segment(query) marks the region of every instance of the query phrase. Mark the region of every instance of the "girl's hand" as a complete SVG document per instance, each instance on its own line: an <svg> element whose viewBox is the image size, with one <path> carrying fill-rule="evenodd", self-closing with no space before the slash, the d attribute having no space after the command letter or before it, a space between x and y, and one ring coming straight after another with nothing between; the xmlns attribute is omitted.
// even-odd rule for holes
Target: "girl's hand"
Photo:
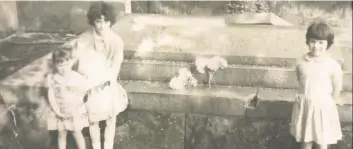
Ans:
<svg viewBox="0 0 353 149"><path fill-rule="evenodd" d="M60 118L61 118L65 119L71 117L67 114L57 113L55 114Z"/></svg>

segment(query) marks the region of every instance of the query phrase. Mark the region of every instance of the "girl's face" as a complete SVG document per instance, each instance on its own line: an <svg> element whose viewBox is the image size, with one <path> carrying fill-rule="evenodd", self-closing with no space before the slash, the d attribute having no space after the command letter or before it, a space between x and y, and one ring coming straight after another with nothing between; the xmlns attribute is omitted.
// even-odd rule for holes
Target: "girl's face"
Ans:
<svg viewBox="0 0 353 149"><path fill-rule="evenodd" d="M67 72L71 71L72 65L72 61L70 60L64 60L66 61L57 62L56 65L56 69L58 73L63 74L67 73Z"/></svg>
<svg viewBox="0 0 353 149"><path fill-rule="evenodd" d="M102 15L100 19L95 20L94 24L94 28L97 33L99 34L103 34L109 29L111 25L110 21L106 21L104 16Z"/></svg>
<svg viewBox="0 0 353 149"><path fill-rule="evenodd" d="M328 44L327 40L321 40L313 39L309 39L308 44L307 42L310 51L310 55L314 57L318 57L325 53L327 49L327 44Z"/></svg>

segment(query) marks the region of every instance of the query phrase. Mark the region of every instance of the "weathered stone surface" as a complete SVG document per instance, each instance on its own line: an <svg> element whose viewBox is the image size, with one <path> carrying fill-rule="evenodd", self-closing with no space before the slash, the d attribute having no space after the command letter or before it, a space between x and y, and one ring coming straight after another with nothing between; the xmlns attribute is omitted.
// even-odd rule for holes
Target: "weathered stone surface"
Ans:
<svg viewBox="0 0 353 149"><path fill-rule="evenodd" d="M92 2L88 1L21 1L17 2L19 23L21 30L26 31L49 32L73 32L77 33L81 32L89 27L86 16L86 13L89 7ZM114 5L118 13L124 12L124 4L119 2L108 2Z"/></svg>
<svg viewBox="0 0 353 149"><path fill-rule="evenodd" d="M16 2L14 1L1 1L0 4L0 41L4 38L8 36L16 30L18 29L18 24L17 11Z"/></svg>
<svg viewBox="0 0 353 149"><path fill-rule="evenodd" d="M6 89L1 85L1 97L4 102L9 105L9 108L13 110L15 115L16 128L13 121L14 118L12 114L6 111L8 114L1 117L2 120L9 119L6 124L4 130L1 130L9 133L13 133L13 129L18 135L17 139L21 145L25 147L25 149L32 149L43 148L47 147L50 143L51 139L49 133L46 128L46 120L49 109L48 109L45 90L39 87L37 88L32 88L23 86L15 87L7 87ZM11 143L17 143L12 141L11 141Z"/></svg>
<svg viewBox="0 0 353 149"><path fill-rule="evenodd" d="M340 116L340 118L339 116L341 122L352 122L352 106L350 105L342 105L344 106L337 105L338 112ZM349 99L352 99L352 95L351 98Z"/></svg>
<svg viewBox="0 0 353 149"><path fill-rule="evenodd" d="M352 147L352 123L343 123L341 124L343 136L342 140L338 141L339 142L335 145L333 145L332 144L331 149L351 149Z"/></svg>
<svg viewBox="0 0 353 149"><path fill-rule="evenodd" d="M296 74L293 68L264 67L262 66L253 66L229 65L227 69L219 70L215 73L214 78L215 82L219 85L242 86L253 87L257 87L289 89L296 89L298 85ZM180 68L190 68L193 75L198 81L198 83L203 84L207 83L208 79L206 74L202 74L196 71L193 63L176 62L164 61L155 61L133 60L125 60L121 68L120 77L123 80L137 80L158 81L167 82L174 76L175 76ZM345 73L344 76L343 87L345 91L352 91L352 73Z"/></svg>
<svg viewBox="0 0 353 149"><path fill-rule="evenodd" d="M228 149L269 149L297 149L299 145L290 134L289 131L290 124L289 120L283 119L249 119L242 117L221 117L191 114L187 116L186 129L186 149L213 149L217 148ZM350 149L352 146L352 124L342 124L343 139L339 141L336 145L331 145L329 149Z"/></svg>
<svg viewBox="0 0 353 149"><path fill-rule="evenodd" d="M136 16L125 19L114 28L122 37L126 46L138 52L149 52L154 51L191 53L195 56L199 54L234 55L243 56L266 57L298 58L303 54L308 51L304 36L306 30L294 28L281 28L269 26L235 26L237 27L221 26L199 25L200 21L204 24L212 24L215 22L224 24L224 20L216 17L205 18L199 17L166 17L155 15L134 15ZM329 52L338 60L343 60L341 51L337 47L333 47ZM142 47L146 42L150 42L150 47ZM173 26L164 20L171 20L168 22L173 22ZM337 34L337 37L341 35Z"/></svg>
<svg viewBox="0 0 353 149"><path fill-rule="evenodd" d="M289 133L289 124L287 120L257 120L247 119L243 117L220 117L200 115L192 115L187 115L186 132L186 149L213 149L217 148L226 149L235 149L233 148L242 149L290 149L295 147L295 143Z"/></svg>
<svg viewBox="0 0 353 149"><path fill-rule="evenodd" d="M246 108L246 101L255 92L253 88L243 88L229 87L219 86L219 88L209 88L204 86L190 89L182 90L173 90L168 87L167 84L162 83L144 82L126 82L123 81L121 82L125 89L129 91L128 97L129 97L131 108L135 109L154 110L161 111L191 113L203 114L218 115L244 115Z"/></svg>
<svg viewBox="0 0 353 149"><path fill-rule="evenodd" d="M172 113L172 114L165 113L161 113L142 111L126 111L118 117L116 132L114 149L119 149L123 148L128 149L139 149L143 148L146 149L184 149L184 144L185 114Z"/></svg>
<svg viewBox="0 0 353 149"><path fill-rule="evenodd" d="M11 74L29 64L52 51L57 45L53 44L32 44L34 45L21 44L3 43L3 44L0 51L1 58L0 59L0 78L1 80L5 78L7 76Z"/></svg>
<svg viewBox="0 0 353 149"><path fill-rule="evenodd" d="M55 2L49 1L21 1L17 2L18 12L19 24L20 30L27 31L31 31L54 32L67 32L69 28L70 21L70 17L69 13L71 8L72 8L73 2L65 2L59 1Z"/></svg>
<svg viewBox="0 0 353 149"><path fill-rule="evenodd" d="M50 44L54 47L63 43L73 37L68 37L64 35L51 33L22 33L24 34L19 34L13 37L9 40L10 44L15 48L18 46L26 49L27 47L36 46L39 44ZM187 62L191 63L195 61L195 54L190 53L178 52L151 51L142 54L127 46L125 48L124 55L125 59L146 60L172 61L177 62ZM255 56L245 56L231 55L227 54L225 55L219 55L227 60L228 64L247 65L269 66L288 67L293 67L295 63L296 59L294 58L269 57ZM211 57L215 54L199 54L200 56Z"/></svg>

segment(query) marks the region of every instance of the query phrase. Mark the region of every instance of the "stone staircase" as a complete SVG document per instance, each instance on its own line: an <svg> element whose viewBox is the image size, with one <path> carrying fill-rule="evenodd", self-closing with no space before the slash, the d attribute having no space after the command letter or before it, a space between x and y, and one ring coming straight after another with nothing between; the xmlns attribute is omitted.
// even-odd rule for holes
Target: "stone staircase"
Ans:
<svg viewBox="0 0 353 149"><path fill-rule="evenodd" d="M295 62L295 56L256 56L249 54L240 55L233 51L228 53L216 51L195 51L182 50L170 51L170 49L157 48L152 51L141 54L136 48L140 42L124 41L127 43L124 55L125 59L121 69L119 81L129 93L130 106L128 110L121 114L118 119L117 126L115 148L138 149L213 149L217 148L228 149L234 148L249 149L288 149L296 147L288 132L289 121L291 113L293 99L297 85L295 73L293 69ZM9 53L8 57L15 54L16 65L1 63L1 67L2 77L12 74L3 80L1 84L11 86L16 81L16 85L33 87L40 81L35 79L44 74L43 70L33 71L35 67L25 66L44 64L49 58L48 53L67 39L49 40L46 36L39 39L15 37L4 45L0 52ZM220 55L228 60L229 67L216 73L215 78L217 85L209 89L205 84L207 80L206 76L193 71L193 63L196 54L205 56ZM352 147L351 135L352 89L352 72L346 72L344 78L344 92L341 97L345 99L346 105L338 107L342 124L344 135L343 141L339 142L336 148L345 149ZM200 83L198 87L185 90L173 90L168 87L169 80L177 73L178 69L186 67L190 68L194 76ZM24 128L22 141L36 145L48 143L46 131L43 123L44 119L39 118L37 122L41 124L29 124L29 128ZM28 138L30 128L38 125L36 132L40 141ZM259 97L253 106L249 105L256 93ZM119 30L124 40L128 38L124 31ZM23 76L26 72L34 72L29 76ZM252 49L243 49L250 54ZM11 70L8 66L15 67ZM19 105L25 107L28 105Z"/></svg>

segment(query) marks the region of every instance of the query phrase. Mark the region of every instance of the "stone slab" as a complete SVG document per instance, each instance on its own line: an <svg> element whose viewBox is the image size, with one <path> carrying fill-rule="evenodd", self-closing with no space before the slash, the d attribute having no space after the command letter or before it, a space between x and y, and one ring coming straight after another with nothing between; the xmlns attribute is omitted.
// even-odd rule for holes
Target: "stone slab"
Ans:
<svg viewBox="0 0 353 149"><path fill-rule="evenodd" d="M62 44L70 38L70 37L57 37L61 35L54 34L50 34L34 33L37 35L31 34L23 34L13 37L7 42L3 46L4 49L9 49L1 52L5 55L10 55L4 52L11 51L11 56L15 56L18 55L18 52L33 49L44 51L49 51ZM144 53L139 53L131 49L125 49L124 54L125 59L132 60L130 59L139 60L149 60L168 61L183 62L187 62L191 63L195 61L196 55L189 53L156 51ZM292 67L295 65L296 59L294 58L267 57L242 56L231 55L219 55L226 59L229 64L248 65L268 66L283 67ZM214 56L214 54L199 54L196 56L210 57ZM51 39L50 37L42 37L51 35L55 39ZM50 45L50 47L45 47L46 45ZM24 35L26 37L20 37ZM61 40L60 38L65 38Z"/></svg>
<svg viewBox="0 0 353 149"><path fill-rule="evenodd" d="M276 15L272 13L246 13L244 14L232 14L227 16L225 20L227 24L232 25L244 25L255 24L262 25L267 24L265 25L282 26L292 26L292 24L284 20Z"/></svg>
<svg viewBox="0 0 353 149"><path fill-rule="evenodd" d="M296 89L298 85L296 74L293 68L266 67L262 66L231 65L229 65L227 69L219 70L215 74L214 79L217 85L243 86L250 87L278 88L291 89ZM162 61L134 60L125 60L121 68L120 79L125 80L139 80L154 81L169 82L172 77L176 76L180 68L189 68L196 79L197 79L199 84L207 84L208 79L206 74L202 74L196 71L193 63ZM343 80L343 87L345 91L352 91L352 73L345 73Z"/></svg>
<svg viewBox="0 0 353 149"><path fill-rule="evenodd" d="M12 1L1 1L0 4L0 42L11 34L15 32L18 28L18 22L17 13L16 2Z"/></svg>
<svg viewBox="0 0 353 149"><path fill-rule="evenodd" d="M269 149L294 149L299 148L299 144L295 142L293 138L289 133L289 128L290 124L289 120L283 119L249 119L241 117L226 117L212 116L189 114L186 119L186 145L185 149L213 149L217 148L228 149ZM335 148L346 149L352 147L351 130L352 124L344 124L342 130L344 135L343 140L339 141L337 145L329 147L331 149Z"/></svg>
<svg viewBox="0 0 353 149"><path fill-rule="evenodd" d="M136 81L121 81L122 85L126 88L129 93L131 105L132 108L139 109L144 109L177 112L186 112L204 114L227 115L244 115L246 109L245 105L247 100L256 94L256 88L246 88L226 86L214 86L210 89L204 86L202 86L188 90L171 90L166 83L160 82ZM7 96L6 102L11 105L20 102L35 103L42 102L38 96L43 96L43 88L45 91L45 75L49 70L50 62L48 62L50 55L46 55L46 56L28 65L0 82L1 92L3 96ZM278 103L282 101L287 102L292 102L295 92L294 90L261 90L260 94L263 101L277 101L271 103ZM347 103L347 105L351 106L351 100L352 95L348 92L341 95ZM265 112L262 110L258 110L257 113L264 113L263 117L275 114L275 112ZM267 107L265 103L265 109L272 109L272 106L277 104L270 104ZM351 112L349 109L342 113ZM260 100L259 105L260 108L262 104ZM156 74L161 72L155 71Z"/></svg>
<svg viewBox="0 0 353 149"><path fill-rule="evenodd" d="M133 46L125 45L125 53L124 55L126 59L132 59L155 60L179 61L186 62L193 62L196 56L203 56L210 57L216 55L222 56L227 60L229 64L248 65L274 66L281 67L293 67L295 63L297 57L292 55L289 57L284 55L280 56L272 55L254 55L256 51L251 51L246 54L238 53L231 50L223 50L223 52L219 52L219 49L208 49L198 50L198 47L196 47L187 51L181 49L177 50L171 50L174 48L162 47L154 47L154 50L145 50L147 51L136 50L137 43ZM48 44L50 43L57 46L74 37L74 35L66 34L68 35L53 33L54 34L42 33L26 33L24 34L19 34L11 38L9 41L14 46L20 46L24 44L28 46L40 44ZM330 50L339 62L341 62L347 72L351 72L349 60L350 55L349 54L347 60L347 53L343 59L337 59L337 53L339 56L341 51L334 50ZM347 50L351 49L351 45L349 41L345 42L337 42L337 48L342 50L347 49ZM338 41L345 39L347 39L340 36L336 37ZM245 50L245 52L249 50ZM263 50L256 50L261 51Z"/></svg>
<svg viewBox="0 0 353 149"><path fill-rule="evenodd" d="M155 82L156 83L144 81L138 82L125 82L120 82L129 93L128 95L130 102L130 109L138 109L151 110L173 112L193 113L215 115L244 115L246 107L246 100L251 97L254 93L254 89L249 88L222 87L209 89L208 87L201 87L183 90L173 90L169 88L167 84Z"/></svg>
<svg viewBox="0 0 353 149"><path fill-rule="evenodd" d="M7 76L13 73L27 65L47 54L53 50L56 46L53 44L44 44L24 45L26 44L14 45L10 43L6 42L2 45L0 52L0 80L4 79Z"/></svg>
<svg viewBox="0 0 353 149"><path fill-rule="evenodd" d="M294 99L297 91L290 90L260 89L258 96L259 100L255 103L255 107L249 105L250 100L256 95L256 88L244 88L219 86L219 88L215 88L209 89L205 87L199 87L186 90L171 90L166 84L162 83L141 81L142 82L131 82L121 81L121 83L125 89L129 91L130 109L138 109L164 111L173 112L183 112L193 114L218 115L233 116L246 116L252 118L265 118L282 119L289 118L291 115ZM341 122L352 122L351 112L352 113L351 99L353 94L345 92L340 96L344 101L344 105L340 106L338 104L338 110ZM199 96L203 96L201 100Z"/></svg>
<svg viewBox="0 0 353 149"><path fill-rule="evenodd" d="M291 140L293 139L288 132L289 132L289 122L285 120L254 120L248 119L241 117L222 117L199 115L188 115L187 119L186 130L186 149L215 149L213 148L231 149L235 148L240 149L286 149L294 149L296 143Z"/></svg>
<svg viewBox="0 0 353 149"><path fill-rule="evenodd" d="M88 28L89 27L86 16L86 13L92 1L19 1L17 3L18 13L19 27L21 31L42 32L68 32L79 33ZM112 4L116 9L117 13L124 12L125 8L124 3L118 2L107 2Z"/></svg>
<svg viewBox="0 0 353 149"><path fill-rule="evenodd" d="M122 37L127 48L132 49L138 52L149 52L154 51L190 53L195 55L200 54L211 54L232 55L243 56L266 57L297 58L308 51L305 41L305 30L296 28L265 26L258 26L254 25L240 26L195 25L191 23L196 17L188 19L187 18L171 17L165 17L162 19L173 20L175 25L169 24L162 22L159 16L150 17L147 15L137 15L133 16L127 17L114 26L114 28ZM341 50L334 45L330 51L333 56L338 60L343 61ZM216 19L218 17L209 17L205 18L199 17L207 24L212 22L212 19ZM136 21L136 18L142 17L146 16L148 21ZM190 26L182 25L187 22ZM337 33L337 37L341 36ZM208 18L210 21L206 22Z"/></svg>
<svg viewBox="0 0 353 149"><path fill-rule="evenodd" d="M127 111L118 116L117 123L114 149L119 149L123 148L130 149L184 149L185 123L185 114L179 113L163 113L148 111Z"/></svg>

